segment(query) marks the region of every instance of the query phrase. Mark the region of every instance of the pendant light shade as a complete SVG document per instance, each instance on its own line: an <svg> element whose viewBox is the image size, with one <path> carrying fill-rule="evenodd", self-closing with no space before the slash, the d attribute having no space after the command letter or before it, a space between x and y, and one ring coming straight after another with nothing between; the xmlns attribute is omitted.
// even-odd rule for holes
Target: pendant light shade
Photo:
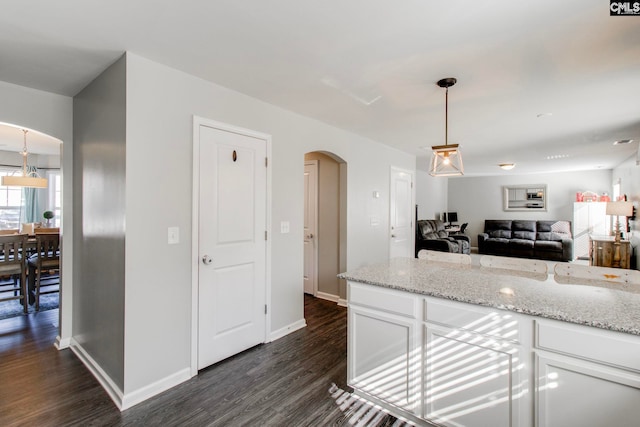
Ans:
<svg viewBox="0 0 640 427"><path fill-rule="evenodd" d="M46 178L42 178L35 172L27 172L27 159L28 155L26 139L26 135L28 131L23 129L23 150L21 153L23 157L22 175L10 175L2 177L2 185L7 186L25 187L34 188L48 188L48 181Z"/></svg>
<svg viewBox="0 0 640 427"><path fill-rule="evenodd" d="M448 144L448 89L458 81L454 78L446 78L437 82L437 86L446 88L445 97L445 145L432 146L432 154L429 174L433 176L459 176L464 174L463 164L461 155L458 144Z"/></svg>

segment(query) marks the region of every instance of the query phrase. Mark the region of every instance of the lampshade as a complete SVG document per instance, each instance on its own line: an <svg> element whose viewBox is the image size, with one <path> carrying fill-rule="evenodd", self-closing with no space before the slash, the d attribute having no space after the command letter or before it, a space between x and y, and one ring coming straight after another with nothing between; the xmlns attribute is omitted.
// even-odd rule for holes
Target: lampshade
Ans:
<svg viewBox="0 0 640 427"><path fill-rule="evenodd" d="M633 215L633 203L628 201L617 201L613 202L607 202L606 207L606 215L617 216L623 216L628 217Z"/></svg>
<svg viewBox="0 0 640 427"><path fill-rule="evenodd" d="M48 188L48 182L46 178L42 178L35 172L27 172L27 159L28 155L26 138L27 130L23 129L23 150L21 153L23 160L21 175L10 175L2 177L1 184L5 186L11 186L35 188Z"/></svg>
<svg viewBox="0 0 640 427"><path fill-rule="evenodd" d="M448 144L448 89L458 81L454 78L446 78L438 81L437 84L440 87L446 88L445 99L445 145L432 146L432 156L429 174L433 176L455 176L464 174L462 159L458 144Z"/></svg>
<svg viewBox="0 0 640 427"><path fill-rule="evenodd" d="M25 187L34 188L47 188L48 184L47 179L35 176L23 175L12 176L2 176L2 185L9 186Z"/></svg>

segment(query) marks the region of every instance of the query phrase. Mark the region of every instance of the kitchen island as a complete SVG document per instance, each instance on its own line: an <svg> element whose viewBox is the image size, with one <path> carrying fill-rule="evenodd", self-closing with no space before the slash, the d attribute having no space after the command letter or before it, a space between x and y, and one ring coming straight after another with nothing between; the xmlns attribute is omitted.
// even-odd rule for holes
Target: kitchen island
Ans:
<svg viewBox="0 0 640 427"><path fill-rule="evenodd" d="M640 419L640 294L610 288L547 274L540 274L413 259L396 259L339 275L348 281L349 318L348 333L348 382L357 394L418 425L475 426L637 426Z"/></svg>

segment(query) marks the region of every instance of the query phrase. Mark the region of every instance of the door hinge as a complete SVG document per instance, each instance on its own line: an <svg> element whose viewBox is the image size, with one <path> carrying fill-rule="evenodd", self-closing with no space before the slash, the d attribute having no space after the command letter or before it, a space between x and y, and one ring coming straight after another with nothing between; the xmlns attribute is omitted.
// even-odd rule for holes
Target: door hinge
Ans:
<svg viewBox="0 0 640 427"><path fill-rule="evenodd" d="M265 240L265 242L268 238L268 231L265 230L264 236Z"/></svg>
<svg viewBox="0 0 640 427"><path fill-rule="evenodd" d="M264 312L266 315L268 313L267 306L265 303L264 308L265 311Z"/></svg>
<svg viewBox="0 0 640 427"><path fill-rule="evenodd" d="M268 167L268 159L269 158L265 157L265 167Z"/></svg>

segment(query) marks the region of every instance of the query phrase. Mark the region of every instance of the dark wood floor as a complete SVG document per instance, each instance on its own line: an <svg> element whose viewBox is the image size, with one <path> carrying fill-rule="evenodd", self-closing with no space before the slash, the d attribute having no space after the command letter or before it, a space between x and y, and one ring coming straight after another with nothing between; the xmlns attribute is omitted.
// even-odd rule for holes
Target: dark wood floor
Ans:
<svg viewBox="0 0 640 427"><path fill-rule="evenodd" d="M367 426L400 426L405 424L364 404L350 396L346 381L346 310L331 302L305 296L305 316L308 326L274 342L258 346L201 371L197 377L123 412L118 411L104 390L69 349L58 351L53 346L57 330L58 309L0 321L0 426L340 426L344 425Z"/></svg>

